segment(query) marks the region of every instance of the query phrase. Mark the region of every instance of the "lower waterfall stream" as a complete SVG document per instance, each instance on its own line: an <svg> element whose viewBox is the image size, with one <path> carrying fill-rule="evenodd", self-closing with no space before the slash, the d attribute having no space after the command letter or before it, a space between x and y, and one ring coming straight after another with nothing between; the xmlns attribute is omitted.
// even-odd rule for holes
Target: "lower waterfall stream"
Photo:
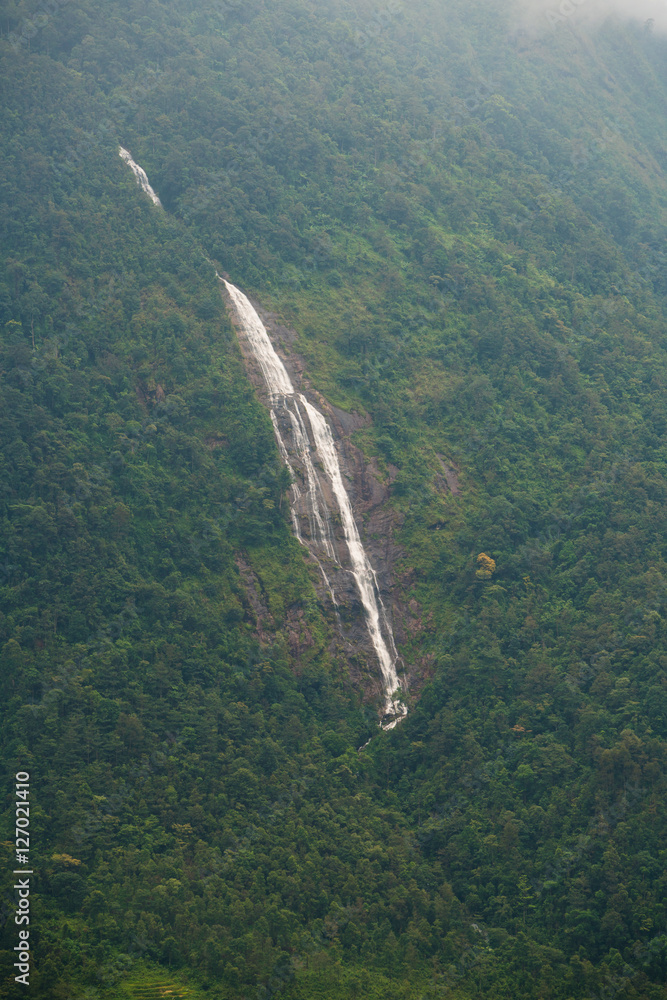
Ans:
<svg viewBox="0 0 667 1000"><path fill-rule="evenodd" d="M392 632L380 594L377 577L362 543L343 478L332 432L325 417L303 394L296 391L282 362L272 344L263 322L246 296L229 282L221 278L236 314L239 331L261 370L269 395L272 421L281 455L292 476L290 505L295 534L316 558L335 604L337 599L321 562L326 558L352 573L364 611L368 632L379 663L384 690L383 729L393 728L407 713L407 708L398 698L400 683L396 667L398 657ZM335 513L328 495L335 501L345 541L346 554L336 551L332 522ZM294 467L297 463L303 471L303 488L299 487ZM309 523L307 538L301 528L302 517Z"/></svg>

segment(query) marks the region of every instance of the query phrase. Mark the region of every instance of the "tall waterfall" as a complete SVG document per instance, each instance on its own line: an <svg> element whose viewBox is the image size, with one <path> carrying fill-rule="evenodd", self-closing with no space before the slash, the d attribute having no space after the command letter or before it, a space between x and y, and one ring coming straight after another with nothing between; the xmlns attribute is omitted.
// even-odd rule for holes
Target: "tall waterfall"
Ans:
<svg viewBox="0 0 667 1000"><path fill-rule="evenodd" d="M384 692L382 728L391 730L407 713L407 708L398 698L400 683L396 669L397 655L392 632L381 597L376 575L362 543L342 476L334 441L329 425L321 412L300 393L295 391L285 367L275 351L265 327L253 306L241 291L218 275L224 284L237 316L241 334L261 370L270 398L270 413L281 456L292 477L290 505L293 527L299 541L308 548L319 566L334 603L339 604L324 567L324 562L352 575L364 610L368 632L380 666ZM151 186L145 172L126 149L119 147L119 154L131 169L142 191L147 194L155 205L161 207L160 199ZM338 509L345 545L338 545L332 525L332 511ZM300 487L295 466L301 475L302 482ZM307 523L307 534L301 527Z"/></svg>
<svg viewBox="0 0 667 1000"><path fill-rule="evenodd" d="M290 507L296 536L315 556L335 602L335 595L321 563L328 561L352 574L364 611L369 635L379 663L385 696L383 729L391 728L408 713L397 695L400 684L396 668L397 655L392 632L380 594L377 578L361 540L348 495L343 482L339 460L331 430L323 414L302 394L295 391L286 369L274 349L265 327L253 306L242 292L223 278L224 284L237 316L240 332L262 373L269 395L272 421L281 455L292 476ZM332 510L338 510L345 544L338 547L332 527ZM297 480L294 465L303 473L301 486ZM307 538L302 530L302 521L308 524Z"/></svg>
<svg viewBox="0 0 667 1000"><path fill-rule="evenodd" d="M147 176L143 168L136 163L128 151L122 147L119 147L119 155L127 164L132 171L138 184L143 192L147 194L155 205L161 207L161 203L159 198L151 186Z"/></svg>

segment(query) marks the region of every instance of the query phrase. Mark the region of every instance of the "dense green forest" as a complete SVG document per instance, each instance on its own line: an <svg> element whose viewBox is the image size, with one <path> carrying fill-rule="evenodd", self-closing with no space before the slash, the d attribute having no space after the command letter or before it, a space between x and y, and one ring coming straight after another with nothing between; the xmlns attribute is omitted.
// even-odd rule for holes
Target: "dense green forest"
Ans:
<svg viewBox="0 0 667 1000"><path fill-rule="evenodd" d="M667 997L665 762L667 746L667 336L667 37L651 21L526 20L501 0L187 0L0 0L0 688L2 696L0 996L82 1000L165 997L442 1000L656 1000ZM386 480L399 555L396 586L415 617L399 648L411 678L410 715L391 733L377 729L377 708L343 654L331 608L317 597L317 576L291 531L284 469L267 415L248 378L211 262L292 329L312 386L338 407L368 417L354 441ZM14 774L31 773L31 986L15 985ZM145 169L165 208L156 210L117 154L121 143ZM457 470L459 490L447 489L442 462Z"/></svg>

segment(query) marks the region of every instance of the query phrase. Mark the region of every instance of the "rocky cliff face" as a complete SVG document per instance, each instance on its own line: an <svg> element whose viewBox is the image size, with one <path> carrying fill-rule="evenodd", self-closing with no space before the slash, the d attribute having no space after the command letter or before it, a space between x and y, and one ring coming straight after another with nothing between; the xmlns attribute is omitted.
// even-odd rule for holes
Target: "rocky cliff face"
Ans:
<svg viewBox="0 0 667 1000"><path fill-rule="evenodd" d="M399 652L406 641L417 642L423 627L421 609L416 601L407 599L406 590L412 576L410 568L402 566L399 575L398 564L405 556L396 539L403 517L390 503L391 483L397 471L391 468L383 475L376 458L367 458L353 440L354 433L369 425L369 417L362 413L345 411L331 404L310 385L303 360L295 349L297 334L284 325L276 315L255 306L264 324L297 392L303 393L326 417L332 430L345 487L350 498L362 541L376 574L380 593ZM352 680L362 688L368 700L379 700L382 694L382 685L359 594L352 573L333 559L321 556L317 567L315 558L304 547L304 555L314 566L313 580L321 602L328 607L338 635L338 652L347 660ZM399 658L400 673L404 673L409 686L418 690L428 670L428 657L418 656L408 663ZM260 398L269 406L265 381L255 359L240 339L240 343L249 376ZM330 521L335 552L344 553L345 541L340 520L334 515ZM298 529L305 538L309 535L305 516ZM305 479L305 470L293 465L296 479ZM334 497L326 496L329 509L335 511Z"/></svg>

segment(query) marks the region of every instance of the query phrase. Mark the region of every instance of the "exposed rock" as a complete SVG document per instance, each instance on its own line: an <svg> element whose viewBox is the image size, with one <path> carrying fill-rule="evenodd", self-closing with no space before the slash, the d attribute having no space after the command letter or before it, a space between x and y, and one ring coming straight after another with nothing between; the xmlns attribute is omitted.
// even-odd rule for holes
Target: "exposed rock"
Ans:
<svg viewBox="0 0 667 1000"><path fill-rule="evenodd" d="M240 553L235 559L244 588L246 611L253 617L257 637L262 645L270 645L275 639L276 623L266 604L259 579ZM307 624L303 608L288 608L285 621L281 628L293 658L298 662L302 653L314 645L314 639Z"/></svg>
<svg viewBox="0 0 667 1000"><path fill-rule="evenodd" d="M461 494L459 482L459 471L445 462L441 456L437 456L440 464L443 470L444 478L446 486L453 496L457 496ZM442 488L444 485L441 478L437 477Z"/></svg>
<svg viewBox="0 0 667 1000"><path fill-rule="evenodd" d="M275 628L275 621L270 613L263 596L260 583L256 575L239 553L235 559L244 587L246 610L253 617L257 635L261 643L269 643L272 638L272 632Z"/></svg>
<svg viewBox="0 0 667 1000"><path fill-rule="evenodd" d="M227 441L225 437L219 434L214 434L204 438L204 444L209 450L213 450L227 446Z"/></svg>
<svg viewBox="0 0 667 1000"><path fill-rule="evenodd" d="M345 487L348 493L362 540L376 574L382 599L397 645L416 639L422 629L420 609L414 600L408 608L405 598L405 587L395 579L395 565L405 555L394 539L403 517L389 504L391 484L399 473L395 466L389 466L388 476L382 474L377 459L367 459L351 439L355 432L370 425L368 414L345 411L333 405L312 389L304 373L304 363L295 350L297 334L282 324L275 315L262 310L253 303L263 322L297 392L301 393L326 415L332 429ZM321 568L305 546L304 554L314 567L313 579L321 601L335 620L338 634L335 652L345 657L352 680L361 686L368 701L382 697L382 681L377 668L377 658L368 633L364 611L353 576L344 566L346 559L346 545L340 522L334 514L332 518L333 543L342 565L338 565L331 559L321 558ZM257 619L260 640L268 613L257 591L257 581L249 568L239 565L247 586L248 599ZM251 380L262 400L268 403L265 381L254 358L240 336L239 341ZM421 659L409 666L407 680L412 684L413 674L423 672L424 664ZM303 640L295 629L288 632L288 642L295 651ZM450 478L452 492L459 491L456 473L443 464L443 469ZM337 602L335 606L321 572L326 574L333 586ZM337 511L337 505L333 496L325 496L330 510ZM308 524L301 525L302 536L308 537ZM295 464L295 474L298 478L305 473ZM278 414L278 422L286 418Z"/></svg>

